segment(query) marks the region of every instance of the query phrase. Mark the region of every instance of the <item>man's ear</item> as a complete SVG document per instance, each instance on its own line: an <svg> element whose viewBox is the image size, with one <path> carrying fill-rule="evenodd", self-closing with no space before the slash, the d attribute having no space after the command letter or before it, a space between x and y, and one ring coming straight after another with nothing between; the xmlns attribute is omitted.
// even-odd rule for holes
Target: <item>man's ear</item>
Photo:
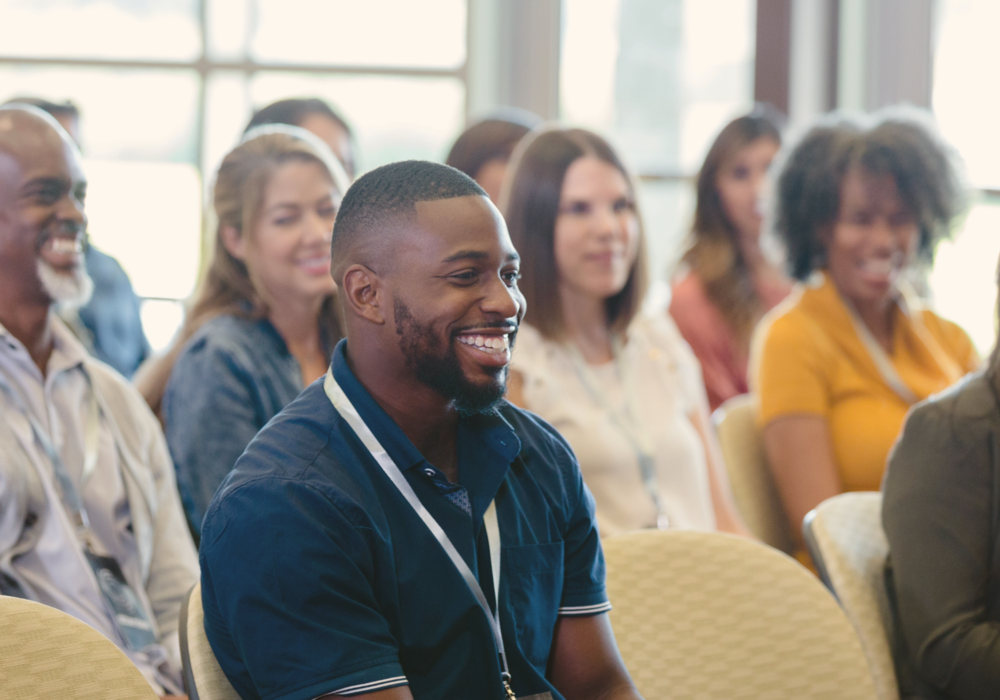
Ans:
<svg viewBox="0 0 1000 700"><path fill-rule="evenodd" d="M226 250L234 257L239 260L243 261L246 253L246 239L236 227L229 225L222 225L219 230L222 242Z"/></svg>
<svg viewBox="0 0 1000 700"><path fill-rule="evenodd" d="M340 291L346 312L351 312L373 323L381 325L386 322L385 308L386 304L386 291L381 279L375 272L361 264L353 264L343 273L343 281Z"/></svg>

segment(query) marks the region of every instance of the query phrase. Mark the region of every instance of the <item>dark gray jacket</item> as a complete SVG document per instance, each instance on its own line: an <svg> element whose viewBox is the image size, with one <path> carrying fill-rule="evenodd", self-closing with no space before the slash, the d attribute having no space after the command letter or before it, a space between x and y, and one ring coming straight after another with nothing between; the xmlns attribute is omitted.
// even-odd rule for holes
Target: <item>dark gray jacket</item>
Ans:
<svg viewBox="0 0 1000 700"><path fill-rule="evenodd" d="M1000 402L994 380L978 372L941 394L915 407L907 418L902 435L891 453L883 487L883 523L892 553L887 568L887 584L896 615L896 653L902 696L938 700L995 700L1000 697L1000 460Z"/></svg>
<svg viewBox="0 0 1000 700"><path fill-rule="evenodd" d="M226 314L205 323L188 342L175 363L163 398L163 414L166 438L177 473L178 489L193 532L199 532L203 516L217 488L258 431L303 389L299 365L272 324L266 319L252 320Z"/></svg>

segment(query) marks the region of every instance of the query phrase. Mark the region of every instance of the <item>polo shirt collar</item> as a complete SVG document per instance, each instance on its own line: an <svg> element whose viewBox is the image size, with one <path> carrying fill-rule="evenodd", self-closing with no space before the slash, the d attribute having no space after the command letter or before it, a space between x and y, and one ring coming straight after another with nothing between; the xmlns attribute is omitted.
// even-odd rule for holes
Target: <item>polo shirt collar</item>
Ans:
<svg viewBox="0 0 1000 700"><path fill-rule="evenodd" d="M54 312L50 310L50 321L53 333L53 350L46 369L46 377L51 378L62 372L84 366L85 361L89 356L85 348L68 327ZM31 360L30 355L24 345L0 323L0 341L9 347L15 358L40 381L42 381L41 373Z"/></svg>
<svg viewBox="0 0 1000 700"><path fill-rule="evenodd" d="M510 464L520 452L521 443L512 426L498 413L462 417L459 423L458 448L460 481L469 491L474 503L474 511L482 513L486 507L478 508L476 501L485 499L486 506L492 500ZM400 468L405 471L425 463L425 458L357 379L348 365L346 355L347 339L339 341L333 354L332 369L334 377L381 445ZM479 464L470 464L471 453L482 452L474 449L474 441L486 446L492 454L488 459L485 454ZM503 468L491 468L494 464Z"/></svg>

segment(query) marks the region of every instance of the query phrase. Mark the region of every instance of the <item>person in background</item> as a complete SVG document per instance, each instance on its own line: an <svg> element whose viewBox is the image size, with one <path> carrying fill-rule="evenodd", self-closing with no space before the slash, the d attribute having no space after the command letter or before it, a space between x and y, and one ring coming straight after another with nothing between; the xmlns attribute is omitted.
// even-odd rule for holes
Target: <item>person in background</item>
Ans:
<svg viewBox="0 0 1000 700"><path fill-rule="evenodd" d="M127 378L131 378L142 362L149 357L151 350L143 329L140 311L140 302L134 291L128 276L117 260L96 248L88 239L85 243L85 263L94 287L90 300L81 308L64 305L58 306L58 313L91 354L111 366ZM80 148L79 110L71 101L56 103L36 98L21 97L7 102L25 104L39 108L55 118Z"/></svg>
<svg viewBox="0 0 1000 700"><path fill-rule="evenodd" d="M0 593L34 600L59 609L94 627L121 648L160 695L182 692L178 626L181 600L199 578L197 560L175 487L174 473L159 425L133 387L113 369L93 359L53 311L56 303L82 303L91 287L82 253L87 219L83 208L87 185L77 147L61 127L47 114L29 106L0 107Z"/></svg>
<svg viewBox="0 0 1000 700"><path fill-rule="evenodd" d="M454 143L447 156L446 163L472 177L487 193L494 203L498 202L508 163L512 153L520 140L542 121L537 115L523 110L509 108L497 112L467 128Z"/></svg>
<svg viewBox="0 0 1000 700"><path fill-rule="evenodd" d="M882 521L891 552L886 567L887 588L894 613L896 641L893 646L901 695L904 700L990 700L1000 696L1000 559L995 554L1000 546L1000 497L1000 454L997 450L997 438L1000 434L1000 342L994 347L985 370L971 375L952 388L914 407L907 416L902 433L891 452L883 484Z"/></svg>
<svg viewBox="0 0 1000 700"><path fill-rule="evenodd" d="M300 127L314 134L327 145L342 165L349 181L353 181L356 174L355 140L352 130L345 120L326 102L317 98L292 98L278 101L263 107L254 113L246 128L244 134L257 127L268 124L283 124Z"/></svg>
<svg viewBox="0 0 1000 700"><path fill-rule="evenodd" d="M242 697L306 700L344 696L375 700L502 700L513 697L563 700L640 700L620 657L609 621L602 552L594 521L593 503L569 446L547 423L503 401L508 361L525 305L517 286L518 258L499 213L474 180L447 165L406 160L366 172L347 192L335 226L331 255L346 332L323 382L313 383L258 434L214 498L204 521L201 555L205 631L222 668Z"/></svg>
<svg viewBox="0 0 1000 700"><path fill-rule="evenodd" d="M602 138L586 130L553 128L529 136L514 154L510 182L501 200L513 243L522 256L521 285L529 308L512 363L509 400L540 415L564 435L579 458L583 476L594 495L601 535L608 536L642 528L667 526L746 533L729 492L728 482L709 425L706 399L697 362L666 313L639 313L647 288L646 245L631 180L616 153Z"/></svg>
<svg viewBox="0 0 1000 700"><path fill-rule="evenodd" d="M776 228L787 248L791 275L801 283L790 297L770 313L758 329L751 352L751 386L758 399L765 449L793 532L799 533L804 516L823 500L845 491L875 491L880 487L887 457L911 405L949 386L980 363L975 349L963 330L922 307L905 278L919 257L929 261L937 239L947 234L965 199L948 151L927 124L915 114L894 110L875 115L866 122L841 118L814 126L790 153L778 180Z"/></svg>
<svg viewBox="0 0 1000 700"><path fill-rule="evenodd" d="M714 410L729 398L748 392L747 367L751 334L760 318L787 296L791 289L791 282L765 255L760 242L763 221L762 198L768 182L770 165L782 142L775 115L764 107L730 122L719 134L709 150L697 179L695 217L678 277L674 280L669 312L700 362L710 408Z"/></svg>
<svg viewBox="0 0 1000 700"><path fill-rule="evenodd" d="M218 222L214 255L206 276L171 350L142 371L137 383L150 405L161 413L170 450L176 467L180 492L193 532L198 533L204 512L217 488L255 434L307 385L322 375L341 335L335 300L336 287L330 276L330 239L336 213L347 184L346 176L327 146L308 131L284 125L270 125L251 130L224 159L216 177L213 200Z"/></svg>

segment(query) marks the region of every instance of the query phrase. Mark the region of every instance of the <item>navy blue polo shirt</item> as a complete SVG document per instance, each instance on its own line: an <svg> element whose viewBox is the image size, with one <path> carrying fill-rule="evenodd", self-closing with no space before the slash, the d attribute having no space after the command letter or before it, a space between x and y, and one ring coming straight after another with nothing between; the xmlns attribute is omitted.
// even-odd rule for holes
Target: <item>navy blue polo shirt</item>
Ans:
<svg viewBox="0 0 1000 700"><path fill-rule="evenodd" d="M408 683L415 699L469 698L503 700L500 668L489 621L444 550L335 409L318 380L259 432L213 499L202 526L201 559L206 632L223 670L243 698L310 699L327 693L362 694ZM457 440L459 484L451 484L418 451L357 380L347 364L344 341L335 350L332 368L337 382L480 581L486 597L495 605L483 514L495 497L501 540L500 621L515 693L521 697L548 691L561 698L544 677L558 615L592 615L610 610L604 587L604 564L590 495L568 444L552 427L534 415L504 402L495 414L461 418Z"/></svg>

